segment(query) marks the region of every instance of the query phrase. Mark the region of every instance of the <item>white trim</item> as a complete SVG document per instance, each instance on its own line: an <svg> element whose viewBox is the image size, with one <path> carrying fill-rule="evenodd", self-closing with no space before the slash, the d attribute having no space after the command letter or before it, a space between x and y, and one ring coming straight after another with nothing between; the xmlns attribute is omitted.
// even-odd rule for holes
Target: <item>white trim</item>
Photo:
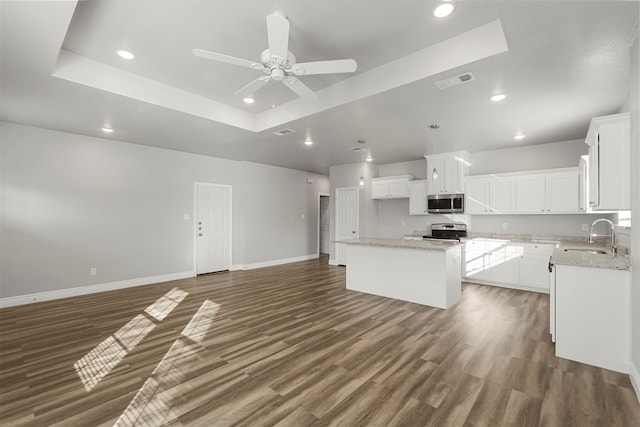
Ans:
<svg viewBox="0 0 640 427"><path fill-rule="evenodd" d="M289 258L272 260L261 262L249 264L236 264L232 265L231 269L232 271L239 270L249 270L279 265L297 262L320 258L319 257L319 253L314 253L316 254L312 254Z"/></svg>
<svg viewBox="0 0 640 427"><path fill-rule="evenodd" d="M633 361L629 361L629 377L636 394L636 396L639 402L640 402L640 371L635 365Z"/></svg>
<svg viewBox="0 0 640 427"><path fill-rule="evenodd" d="M551 290L528 286L523 286L516 284L495 282L491 281L479 280L472 278L468 278L462 277L462 282L476 284L486 286L492 286L524 291L541 293L546 294L550 294L550 291Z"/></svg>
<svg viewBox="0 0 640 427"><path fill-rule="evenodd" d="M329 265L337 266L339 265L335 259L331 258L330 258L328 262Z"/></svg>
<svg viewBox="0 0 640 427"><path fill-rule="evenodd" d="M186 271L183 272L152 276L99 284L57 290L17 296L0 299L0 308L15 306L44 301L47 301L101 292L133 287L189 278L195 276L195 271Z"/></svg>
<svg viewBox="0 0 640 427"><path fill-rule="evenodd" d="M193 222L193 232L192 236L193 240L193 271L197 273L197 241L196 236L198 231L197 228L197 216L198 212L197 205L198 204L197 195L198 185L217 187L229 188L229 234L228 238L229 248L229 259L228 270L233 270L232 259L233 249L232 245L233 239L232 240L233 218L232 210L233 204L233 185L217 184L196 181L194 184L194 201Z"/></svg>

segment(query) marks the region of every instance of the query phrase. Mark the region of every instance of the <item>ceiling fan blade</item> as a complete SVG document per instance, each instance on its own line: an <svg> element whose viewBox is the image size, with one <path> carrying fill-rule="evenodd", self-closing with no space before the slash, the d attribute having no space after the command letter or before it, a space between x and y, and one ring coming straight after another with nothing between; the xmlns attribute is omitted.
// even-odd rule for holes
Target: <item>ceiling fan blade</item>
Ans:
<svg viewBox="0 0 640 427"><path fill-rule="evenodd" d="M287 59L288 50L289 28L289 21L280 13L275 12L266 16L267 26L269 51L271 56L276 56L284 60Z"/></svg>
<svg viewBox="0 0 640 427"><path fill-rule="evenodd" d="M233 95L240 95L241 97L245 97L251 95L264 86L272 79L268 76L260 76L243 87Z"/></svg>
<svg viewBox="0 0 640 427"><path fill-rule="evenodd" d="M355 60L351 59L343 59L341 60L334 60L299 63L295 64L292 70L293 74L300 75L328 74L337 73L345 73L354 72L357 68L357 64Z"/></svg>
<svg viewBox="0 0 640 427"><path fill-rule="evenodd" d="M318 97L315 92L314 92L297 78L289 76L283 80L283 84L286 86L300 97L304 99L318 99Z"/></svg>
<svg viewBox="0 0 640 427"><path fill-rule="evenodd" d="M209 51L201 49L193 49L192 54L199 57L229 64L241 66L258 70L263 70L265 69L264 65L258 62L243 59L231 56Z"/></svg>

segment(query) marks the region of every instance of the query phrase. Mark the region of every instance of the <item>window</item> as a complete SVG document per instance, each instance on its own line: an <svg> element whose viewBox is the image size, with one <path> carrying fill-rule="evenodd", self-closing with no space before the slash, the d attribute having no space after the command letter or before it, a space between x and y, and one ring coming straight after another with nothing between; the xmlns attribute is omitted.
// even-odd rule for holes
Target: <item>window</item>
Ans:
<svg viewBox="0 0 640 427"><path fill-rule="evenodd" d="M618 214L617 225L619 226L630 227L631 225L631 211L619 211Z"/></svg>

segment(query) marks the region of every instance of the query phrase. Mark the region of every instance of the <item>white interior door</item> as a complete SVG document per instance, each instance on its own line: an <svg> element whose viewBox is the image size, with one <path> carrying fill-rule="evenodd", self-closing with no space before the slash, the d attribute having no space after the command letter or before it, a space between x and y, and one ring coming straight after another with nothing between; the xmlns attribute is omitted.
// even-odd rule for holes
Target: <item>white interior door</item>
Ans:
<svg viewBox="0 0 640 427"><path fill-rule="evenodd" d="M350 188L342 188L336 189L336 240L355 238L359 236L358 207L358 189L354 187ZM346 244L341 244L337 243L335 246L336 253L335 258L338 265L346 265Z"/></svg>
<svg viewBox="0 0 640 427"><path fill-rule="evenodd" d="M230 269L231 225L231 186L204 184L198 183L196 189L196 274L203 274Z"/></svg>
<svg viewBox="0 0 640 427"><path fill-rule="evenodd" d="M329 219L330 215L329 206L329 196L320 196L320 204L319 227L319 252L323 254L328 254L330 250L329 244L330 238L330 234Z"/></svg>

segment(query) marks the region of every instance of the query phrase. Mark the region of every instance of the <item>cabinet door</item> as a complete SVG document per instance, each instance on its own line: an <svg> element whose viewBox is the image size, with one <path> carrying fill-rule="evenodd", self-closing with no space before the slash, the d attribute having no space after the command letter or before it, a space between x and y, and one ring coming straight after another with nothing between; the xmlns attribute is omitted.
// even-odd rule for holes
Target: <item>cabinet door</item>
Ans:
<svg viewBox="0 0 640 427"><path fill-rule="evenodd" d="M489 274L488 280L505 284L512 284L514 285L518 283L518 270L520 254L515 246L510 245L493 251L489 255L489 264L487 269Z"/></svg>
<svg viewBox="0 0 640 427"><path fill-rule="evenodd" d="M409 184L410 193L409 204L409 215L422 215L427 214L427 180L423 181L414 181Z"/></svg>
<svg viewBox="0 0 640 427"><path fill-rule="evenodd" d="M474 179L472 180L467 180L465 187L465 212L468 214L485 214L490 212L488 204L490 193L490 179Z"/></svg>
<svg viewBox="0 0 640 427"><path fill-rule="evenodd" d="M455 159L455 157L448 157L444 159L444 169L443 192L446 193L460 193L464 190L463 186L462 175L462 163Z"/></svg>
<svg viewBox="0 0 640 427"><path fill-rule="evenodd" d="M521 213L540 213L545 212L546 187L545 176L543 175L532 175L528 176L517 177L516 182L516 212Z"/></svg>
<svg viewBox="0 0 640 427"><path fill-rule="evenodd" d="M388 182L388 198L409 198L410 194L409 189L409 181L406 179L389 179Z"/></svg>
<svg viewBox="0 0 640 427"><path fill-rule="evenodd" d="M550 256L525 254L520 258L519 269L519 285L525 287L538 289L548 294L550 287L551 273L548 271L549 257Z"/></svg>
<svg viewBox="0 0 640 427"><path fill-rule="evenodd" d="M514 178L495 178L490 181L490 201L489 206L491 211L495 213L506 214L515 212L515 182Z"/></svg>
<svg viewBox="0 0 640 427"><path fill-rule="evenodd" d="M580 175L577 171L576 172L560 173L547 175L546 180L546 206L547 212L558 213L580 213L580 187L579 183Z"/></svg>
<svg viewBox="0 0 640 427"><path fill-rule="evenodd" d="M388 181L384 180L372 180L372 199L384 199L388 197Z"/></svg>

